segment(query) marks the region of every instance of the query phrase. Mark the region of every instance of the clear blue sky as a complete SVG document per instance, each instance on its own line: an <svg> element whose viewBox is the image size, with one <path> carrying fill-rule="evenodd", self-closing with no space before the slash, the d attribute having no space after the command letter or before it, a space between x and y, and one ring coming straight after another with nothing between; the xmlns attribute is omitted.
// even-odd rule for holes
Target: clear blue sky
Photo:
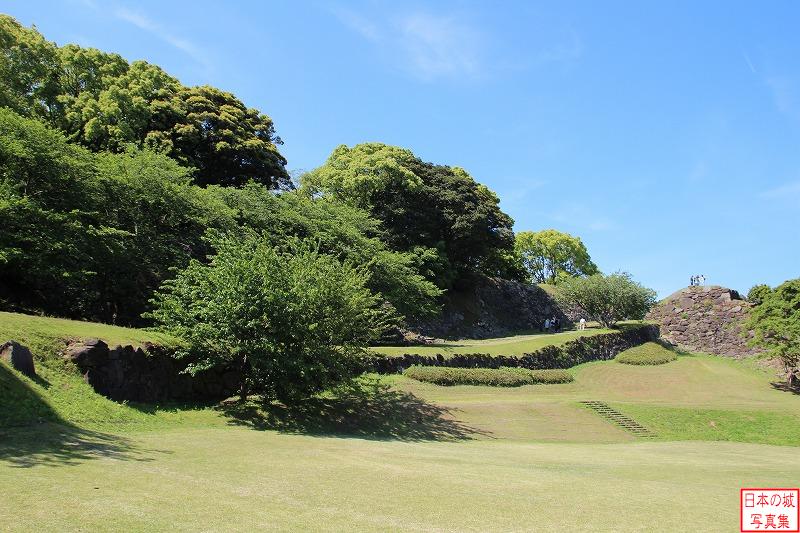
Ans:
<svg viewBox="0 0 800 533"><path fill-rule="evenodd" d="M772 285L800 276L800 3L787 1L761 2L443 2L256 2L67 0L44 2L1 2L2 9L59 44L73 42L156 63L187 84L210 84L230 91L272 117L285 144L282 149L293 171L319 166L335 146L374 140L407 147L428 161L461 166L500 195L502 208L514 217L517 231L552 227L581 236L602 271L626 270L663 296L687 284L691 273L704 274L709 282L744 290L761 281Z"/></svg>

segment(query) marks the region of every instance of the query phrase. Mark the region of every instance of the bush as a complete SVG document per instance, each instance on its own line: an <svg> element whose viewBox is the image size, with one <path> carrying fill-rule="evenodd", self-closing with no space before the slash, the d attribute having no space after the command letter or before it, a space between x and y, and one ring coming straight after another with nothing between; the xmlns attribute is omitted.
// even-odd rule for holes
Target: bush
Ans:
<svg viewBox="0 0 800 533"><path fill-rule="evenodd" d="M627 350L617 355L616 360L621 363L635 365L658 365L667 363L676 360L677 356L674 352L655 342L649 342Z"/></svg>
<svg viewBox="0 0 800 533"><path fill-rule="evenodd" d="M656 292L632 280L629 274L620 272L611 275L595 274L587 277L567 278L560 283L556 299L567 308L578 308L588 319L598 321L605 327L612 327L618 322L626 319L633 320L641 320L655 303L656 299Z"/></svg>
<svg viewBox="0 0 800 533"><path fill-rule="evenodd" d="M515 387L524 385L539 384L567 383L573 381L573 377L568 371L555 369L537 370L530 370L522 368L502 367L498 369L476 368L463 368L420 366L413 366L404 371L404 375L416 380L444 386L461 385L478 385L508 387Z"/></svg>
<svg viewBox="0 0 800 533"><path fill-rule="evenodd" d="M218 236L212 240L217 253L207 265L194 260L172 280L165 283L154 299L155 309L151 316L168 332L185 341L189 348L175 353L178 358L191 357L187 370L193 373L213 368L238 370L241 376L240 395L244 401L249 391L260 393L266 398L288 402L304 398L346 381L362 372L368 344L381 336L394 318L381 299L366 287L369 277L365 269L358 269L331 256L319 253L314 243L299 240L282 249L271 246L261 237L253 235L246 237Z"/></svg>

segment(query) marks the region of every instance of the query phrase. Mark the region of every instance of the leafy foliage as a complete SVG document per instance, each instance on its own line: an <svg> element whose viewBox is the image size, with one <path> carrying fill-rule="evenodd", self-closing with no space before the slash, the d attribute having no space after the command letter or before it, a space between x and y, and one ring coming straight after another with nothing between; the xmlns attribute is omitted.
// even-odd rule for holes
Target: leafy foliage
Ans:
<svg viewBox="0 0 800 533"><path fill-rule="evenodd" d="M142 61L128 62L119 55L70 44L60 48L45 40L36 30L22 27L11 17L0 15L0 42L4 51L0 55L0 103L26 116L40 117L67 134L69 140L79 143L94 151L125 151L130 144L164 153L183 164L198 169L194 177L198 184L242 185L253 180L273 188L291 188L285 160L276 147L283 143L276 134L271 119L257 110L247 107L232 94L209 86L186 87L158 67Z"/></svg>
<svg viewBox="0 0 800 533"><path fill-rule="evenodd" d="M761 294L762 299L761 303L752 309L746 327L754 332L752 344L767 349L769 354L779 358L783 363L787 373L787 380L790 385L798 385L797 373L800 369L800 279L793 279L785 282L774 289Z"/></svg>
<svg viewBox="0 0 800 533"><path fill-rule="evenodd" d="M771 288L765 284L757 284L751 288L748 292L747 296L747 300L754 305L760 305L766 296L771 292Z"/></svg>
<svg viewBox="0 0 800 533"><path fill-rule="evenodd" d="M513 250L513 220L499 209L499 198L486 187L479 184L463 169L423 162L408 150L378 143L364 143L351 148L343 145L336 148L324 165L304 176L302 180L303 188L313 194L322 193L344 203L366 209L381 222L386 233L384 239L393 249L415 253L441 286L447 288L468 272L480 272L491 275L514 273L511 259Z"/></svg>
<svg viewBox="0 0 800 533"><path fill-rule="evenodd" d="M659 365L674 361L678 358L674 351L670 350L655 342L649 342L642 345L631 348L622 352L616 356L615 360L620 363L635 365Z"/></svg>
<svg viewBox="0 0 800 533"><path fill-rule="evenodd" d="M369 288L385 297L403 316L426 317L436 314L439 309L437 301L442 291L420 274L422 267L419 256L413 253L391 251L380 238L379 222L369 216L366 211L325 198L313 199L303 194L288 192L277 195L260 185L252 184L240 189L216 187L208 189L234 210L238 225L259 231L275 246L293 237L308 238L318 243L321 252L336 256L355 265L364 265L370 272Z"/></svg>
<svg viewBox="0 0 800 533"><path fill-rule="evenodd" d="M361 371L367 344L381 335L394 319L392 313L383 306L380 298L367 288L368 273L320 252L307 241L296 241L282 250L272 246L266 241L252 235L246 238L217 236L213 241L217 253L208 265L194 261L174 279L167 282L154 299L155 309L151 315L164 329L187 342L189 347L181 355L194 355L189 370L194 371L220 366L238 368L242 374L241 395L245 400L249 388L268 397L290 402L308 396L354 377Z"/></svg>
<svg viewBox="0 0 800 533"><path fill-rule="evenodd" d="M521 261L527 277L530 283L547 283L554 284L566 277L586 276L598 273L597 266L593 263L585 246L580 238L552 229L548 229L537 232L523 231L516 235L515 250Z"/></svg>
<svg viewBox="0 0 800 533"><path fill-rule="evenodd" d="M426 366L412 366L404 371L404 375L416 380L444 386L463 385L473 385L515 387L524 385L566 383L573 381L573 376L567 370L554 369L534 370L512 367L502 367L497 369L477 368L461 368Z"/></svg>
<svg viewBox="0 0 800 533"><path fill-rule="evenodd" d="M631 276L626 273L617 273L609 275L604 275L599 273L586 277L566 278L560 285L555 297L566 306L575 306L585 313L589 319L598 321L605 327L611 327L620 321L625 319L638 320L643 319L648 310L656 303L656 292L632 280Z"/></svg>

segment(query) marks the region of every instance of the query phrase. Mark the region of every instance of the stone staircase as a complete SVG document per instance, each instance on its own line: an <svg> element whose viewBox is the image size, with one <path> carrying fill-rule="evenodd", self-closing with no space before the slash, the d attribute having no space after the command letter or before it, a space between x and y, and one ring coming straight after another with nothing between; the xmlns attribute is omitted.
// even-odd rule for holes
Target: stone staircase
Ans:
<svg viewBox="0 0 800 533"><path fill-rule="evenodd" d="M612 408L604 402L598 401L581 401L580 403L592 410L607 420L621 427L635 436L643 438L653 438L658 435L641 425L631 418Z"/></svg>

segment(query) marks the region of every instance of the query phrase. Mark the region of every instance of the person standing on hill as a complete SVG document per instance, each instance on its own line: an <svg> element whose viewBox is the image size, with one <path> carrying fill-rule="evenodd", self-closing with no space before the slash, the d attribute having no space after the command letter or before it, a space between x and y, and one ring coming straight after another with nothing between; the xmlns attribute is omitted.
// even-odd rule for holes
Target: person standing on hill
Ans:
<svg viewBox="0 0 800 533"><path fill-rule="evenodd" d="M546 318L544 324L544 331L548 333L549 333L551 325L551 322L549 318Z"/></svg>
<svg viewBox="0 0 800 533"><path fill-rule="evenodd" d="M586 321L585 318L581 317L579 323L579 330L585 330L586 325Z"/></svg>

